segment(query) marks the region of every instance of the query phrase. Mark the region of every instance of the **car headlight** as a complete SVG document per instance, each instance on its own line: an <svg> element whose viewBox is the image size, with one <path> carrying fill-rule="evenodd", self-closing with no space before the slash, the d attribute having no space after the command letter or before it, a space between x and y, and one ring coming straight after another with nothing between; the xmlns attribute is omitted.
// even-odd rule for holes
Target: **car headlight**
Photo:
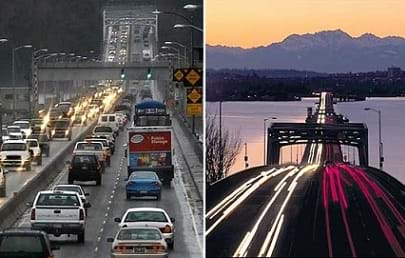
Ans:
<svg viewBox="0 0 405 258"><path fill-rule="evenodd" d="M66 135L69 134L69 130L68 128L65 132Z"/></svg>
<svg viewBox="0 0 405 258"><path fill-rule="evenodd" d="M55 130L54 128L51 133L53 135L54 135L56 131Z"/></svg>

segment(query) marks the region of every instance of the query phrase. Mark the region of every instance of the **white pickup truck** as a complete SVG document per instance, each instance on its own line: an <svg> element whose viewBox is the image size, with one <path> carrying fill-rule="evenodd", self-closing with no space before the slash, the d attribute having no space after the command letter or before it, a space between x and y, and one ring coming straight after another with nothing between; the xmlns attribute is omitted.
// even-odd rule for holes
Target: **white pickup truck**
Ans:
<svg viewBox="0 0 405 258"><path fill-rule="evenodd" d="M0 151L0 165L7 167L14 167L18 169L26 168L26 171L31 171L32 157L29 146L25 140L6 140L2 145Z"/></svg>
<svg viewBox="0 0 405 258"><path fill-rule="evenodd" d="M65 191L42 191L37 194L31 208L31 215L30 220L31 228L35 230L42 230L49 234L52 234L58 237L63 234L76 234L78 237L78 242L82 244L85 240L85 231L86 211L85 213L86 204L83 204L82 201L77 192ZM28 205L32 205L29 202Z"/></svg>

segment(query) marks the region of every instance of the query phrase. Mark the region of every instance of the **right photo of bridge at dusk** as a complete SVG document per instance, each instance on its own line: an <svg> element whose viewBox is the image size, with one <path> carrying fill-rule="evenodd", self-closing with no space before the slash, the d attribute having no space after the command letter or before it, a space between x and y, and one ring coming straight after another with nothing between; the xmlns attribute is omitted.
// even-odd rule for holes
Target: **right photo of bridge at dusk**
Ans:
<svg viewBox="0 0 405 258"><path fill-rule="evenodd" d="M206 24L206 122L205 126L206 178L205 245L206 257L405 257L405 119L405 14L405 1L389 0L382 1L368 0L306 0L250 0L205 0Z"/></svg>

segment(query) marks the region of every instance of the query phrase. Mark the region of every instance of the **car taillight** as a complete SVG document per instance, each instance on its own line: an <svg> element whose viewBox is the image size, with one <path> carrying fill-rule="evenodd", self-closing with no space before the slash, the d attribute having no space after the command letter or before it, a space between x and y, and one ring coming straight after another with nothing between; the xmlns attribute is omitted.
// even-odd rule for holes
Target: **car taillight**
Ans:
<svg viewBox="0 0 405 258"><path fill-rule="evenodd" d="M83 209L80 209L79 212L79 220L84 220L84 213Z"/></svg>
<svg viewBox="0 0 405 258"><path fill-rule="evenodd" d="M161 232L164 233L171 233L172 231L172 229L170 225L167 225L163 228L161 228Z"/></svg>
<svg viewBox="0 0 405 258"><path fill-rule="evenodd" d="M127 247L122 245L118 245L114 247L114 251L117 252L121 252L126 251Z"/></svg>
<svg viewBox="0 0 405 258"><path fill-rule="evenodd" d="M32 208L31 211L31 220L35 220L35 214L36 216L35 208Z"/></svg>
<svg viewBox="0 0 405 258"><path fill-rule="evenodd" d="M166 249L165 246L161 245L153 245L152 248L155 253L163 252L167 250Z"/></svg>

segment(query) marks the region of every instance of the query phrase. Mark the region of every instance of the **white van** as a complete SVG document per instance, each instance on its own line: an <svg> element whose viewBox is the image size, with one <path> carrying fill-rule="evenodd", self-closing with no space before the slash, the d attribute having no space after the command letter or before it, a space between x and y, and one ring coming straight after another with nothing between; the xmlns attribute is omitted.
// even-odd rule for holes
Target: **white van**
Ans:
<svg viewBox="0 0 405 258"><path fill-rule="evenodd" d="M119 134L119 125L118 118L116 114L102 114L99 116L98 125L105 126L110 126L113 130L114 134L117 135Z"/></svg>

